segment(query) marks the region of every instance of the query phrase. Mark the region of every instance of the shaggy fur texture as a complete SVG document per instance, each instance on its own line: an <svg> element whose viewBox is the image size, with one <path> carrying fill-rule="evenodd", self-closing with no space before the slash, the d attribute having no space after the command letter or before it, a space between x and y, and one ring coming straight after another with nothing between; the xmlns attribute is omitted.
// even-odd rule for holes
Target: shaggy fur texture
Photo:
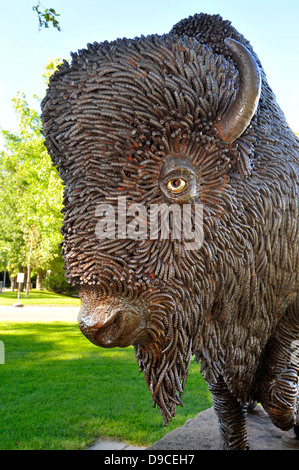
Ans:
<svg viewBox="0 0 299 470"><path fill-rule="evenodd" d="M295 349L299 339L298 280L299 252L298 236L299 196L299 144L277 103L258 58L247 41L222 17L201 14L181 21L167 35L93 44L73 55L71 65L65 62L51 78L47 95L42 104L42 116L47 148L65 184L64 207L63 246L67 280L81 292L86 334L92 339L94 332L89 329L88 322L98 308L106 309L121 305L125 312L113 322L107 335L112 338L133 318L128 312L137 310L143 319L135 336L133 326L129 328L130 341L135 347L137 360L153 398L166 423L174 416L176 405L180 404L192 355L201 363L201 370L211 390L226 448L248 449L246 433L246 403L253 399L259 400L277 426L287 430L295 424L299 359ZM183 240L135 240L122 238L100 241L95 232L97 222L96 209L101 202L116 205L118 196L126 196L128 203L156 204L173 202L161 189L161 175L166 161L178 159L192 167L198 178L197 195L187 200L204 206L204 244L199 250L187 251ZM262 89L257 111L244 133L232 145L224 142L216 127L231 101L235 99L239 84L238 70L224 42L228 36L244 44L254 55L262 75Z"/></svg>

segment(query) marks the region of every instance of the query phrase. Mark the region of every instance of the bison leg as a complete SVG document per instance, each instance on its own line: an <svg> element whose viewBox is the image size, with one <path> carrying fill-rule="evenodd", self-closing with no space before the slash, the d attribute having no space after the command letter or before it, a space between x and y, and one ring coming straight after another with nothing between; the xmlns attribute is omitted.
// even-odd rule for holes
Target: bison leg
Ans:
<svg viewBox="0 0 299 470"><path fill-rule="evenodd" d="M283 319L278 325L274 336L269 340L261 366L260 375L258 383L258 398L274 424L282 430L287 430L296 425L295 432L298 432L298 426L299 422L296 401L298 389L299 353L298 347L299 343L299 314L298 303L294 303L287 311Z"/></svg>
<svg viewBox="0 0 299 470"><path fill-rule="evenodd" d="M224 450L249 450L250 448L247 440L246 417L246 406L240 404L237 400L229 391L223 379L221 377L216 383L209 386L212 396L214 409L219 419L220 425L220 429Z"/></svg>

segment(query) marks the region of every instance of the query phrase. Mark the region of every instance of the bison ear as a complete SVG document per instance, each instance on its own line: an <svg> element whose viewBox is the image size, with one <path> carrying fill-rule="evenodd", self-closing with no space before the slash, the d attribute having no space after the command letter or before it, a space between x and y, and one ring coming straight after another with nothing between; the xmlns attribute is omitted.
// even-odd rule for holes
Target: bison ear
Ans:
<svg viewBox="0 0 299 470"><path fill-rule="evenodd" d="M223 140L228 143L233 143L237 138L241 136L248 126L257 108L260 96L261 88L261 76L259 68L253 56L245 46L232 38L226 38L224 41L236 64L239 72L239 88L235 100L231 102L228 108L216 126Z"/></svg>

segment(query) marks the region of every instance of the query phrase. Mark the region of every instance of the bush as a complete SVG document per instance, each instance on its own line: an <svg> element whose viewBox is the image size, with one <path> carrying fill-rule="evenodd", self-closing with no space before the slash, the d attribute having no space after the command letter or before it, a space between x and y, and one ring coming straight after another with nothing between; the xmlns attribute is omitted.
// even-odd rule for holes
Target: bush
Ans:
<svg viewBox="0 0 299 470"><path fill-rule="evenodd" d="M77 296L77 293L75 289L69 284L67 282L63 274L57 273L52 273L48 275L47 275L43 282L43 288L50 291L60 294L68 295L73 296Z"/></svg>

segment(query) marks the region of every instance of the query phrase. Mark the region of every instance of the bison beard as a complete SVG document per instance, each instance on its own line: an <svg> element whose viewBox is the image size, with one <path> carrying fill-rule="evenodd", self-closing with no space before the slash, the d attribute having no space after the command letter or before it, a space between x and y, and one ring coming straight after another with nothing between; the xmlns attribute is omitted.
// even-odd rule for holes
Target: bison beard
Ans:
<svg viewBox="0 0 299 470"><path fill-rule="evenodd" d="M182 307L173 305L173 301L169 300L169 293L163 296L163 292L157 295L153 294L153 308L151 314L152 321L148 331L150 339L149 347L138 345L135 346L136 357L140 367L139 370L144 372L146 383L151 393L153 400L153 406L157 405L162 416L164 425L175 416L176 405L183 405L181 400L188 374L191 357L192 342L186 312L182 315ZM167 302L170 306L167 312ZM158 305L155 306L155 300Z"/></svg>
<svg viewBox="0 0 299 470"><path fill-rule="evenodd" d="M65 184L64 201L63 247L67 280L79 290L82 301L80 327L90 340L104 347L134 345L138 363L165 424L174 416L176 405L180 405L192 354L201 364L201 369L211 391L226 449L248 449L245 418L246 403L253 398L260 401L275 424L285 430L295 424L299 356L291 352L299 338L298 271L299 256L298 233L299 146L278 105L259 61L248 42L230 24L219 17L202 14L180 21L168 35L94 44L72 56L72 64L64 63L51 78L47 95L42 104L42 116L47 148ZM187 251L184 240L166 239L135 240L120 236L113 240L99 240L95 231L100 218L97 209L103 203L115 207L119 196L126 196L128 205L135 204L202 204L204 241L200 249ZM186 191L179 195L168 191L166 184L174 171L177 178L188 173Z"/></svg>
<svg viewBox="0 0 299 470"><path fill-rule="evenodd" d="M113 268L105 262L104 253L108 251L111 259L112 253L119 260L122 254L124 259L128 256L121 241L106 243L100 252L101 266L100 274L96 285L80 288L81 308L79 319L80 329L94 344L106 347L134 345L139 370L144 372L145 380L153 399L153 406L157 405L162 416L164 425L175 416L176 405L183 406L182 397L187 379L191 356L194 351L192 338L198 337L202 318L200 300L195 288L193 292L186 288L186 279L173 279L172 283L168 282L166 290L161 282L153 279L138 280L134 271L127 266L121 269L115 264ZM165 248L158 253L168 252L177 253L175 260L177 266L184 265L184 274L189 280L189 284L194 284L194 271L197 259L196 255L180 249L180 244L175 241L160 240L160 244ZM140 242L130 241L132 252L140 247ZM153 241L145 241L147 248L150 242L153 249L157 246ZM117 310L120 315L127 315L118 322ZM165 255L163 259L166 264L169 259ZM111 325L110 317L116 323ZM133 320L135 328L130 328ZM132 331L138 337L132 336ZM130 314L133 319L129 322Z"/></svg>

